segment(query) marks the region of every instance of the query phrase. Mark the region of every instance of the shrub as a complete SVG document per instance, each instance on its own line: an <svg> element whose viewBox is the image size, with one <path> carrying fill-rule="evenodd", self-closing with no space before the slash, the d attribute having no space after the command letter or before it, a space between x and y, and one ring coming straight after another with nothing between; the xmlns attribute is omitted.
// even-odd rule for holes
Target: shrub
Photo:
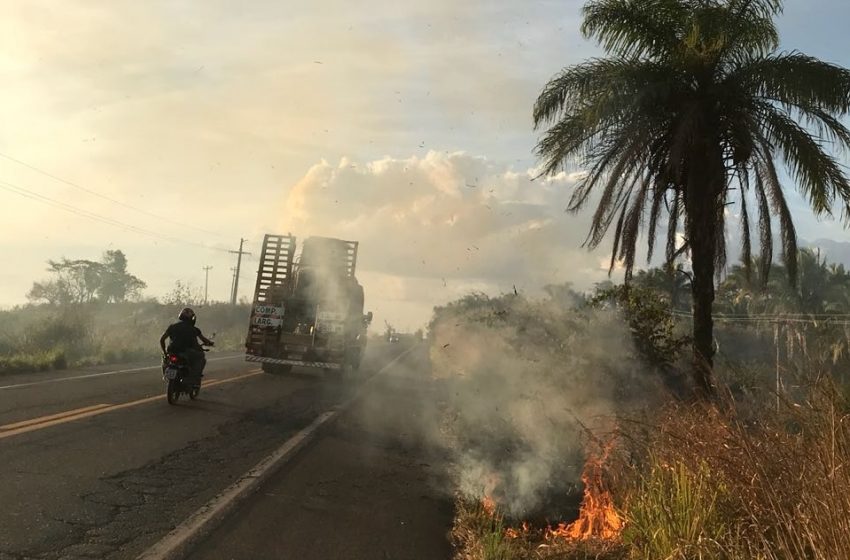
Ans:
<svg viewBox="0 0 850 560"><path fill-rule="evenodd" d="M715 480L705 462L701 462L697 472L692 472L684 463L668 464L651 455L647 472L637 476L638 484L626 502L626 525L624 540L640 558L688 559L693 558L709 559L722 557L720 545L727 532L719 502L726 497L726 487L722 482Z"/></svg>
<svg viewBox="0 0 850 560"><path fill-rule="evenodd" d="M14 373L146 360L157 357L159 353L158 340L165 328L176 319L180 307L150 302L96 303L68 306L32 305L0 312L0 373ZM233 306L222 304L215 304L197 309L206 336L216 333L216 349L228 351L243 349L250 307L246 305Z"/></svg>

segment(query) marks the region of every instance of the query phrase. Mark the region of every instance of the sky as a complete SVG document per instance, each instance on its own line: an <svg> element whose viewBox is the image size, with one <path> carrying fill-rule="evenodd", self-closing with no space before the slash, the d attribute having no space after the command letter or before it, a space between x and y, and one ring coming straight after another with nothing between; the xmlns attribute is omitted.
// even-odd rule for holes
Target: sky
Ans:
<svg viewBox="0 0 850 560"><path fill-rule="evenodd" d="M210 298L227 300L240 239L246 238L239 296L251 298L259 249L265 232L336 236L361 241L358 276L366 289L366 308L400 328L411 329L427 323L432 307L475 290L497 293L515 288L532 294L548 283L571 282L582 288L607 278L606 246L591 254L582 248L589 216L563 213L576 175L572 173L536 182L531 108L544 83L560 69L600 53L579 34L581 1L490 0L340 1L113 0L0 2L0 260L0 307L22 304L33 281L47 277L46 260L60 257L97 259L108 248L126 252L130 270L149 284L145 295L162 297L180 280L202 289L208 265ZM788 0L780 24L784 46L850 67L849 4L844 0ZM850 241L842 223L814 219L799 199L793 199L801 238Z"/></svg>

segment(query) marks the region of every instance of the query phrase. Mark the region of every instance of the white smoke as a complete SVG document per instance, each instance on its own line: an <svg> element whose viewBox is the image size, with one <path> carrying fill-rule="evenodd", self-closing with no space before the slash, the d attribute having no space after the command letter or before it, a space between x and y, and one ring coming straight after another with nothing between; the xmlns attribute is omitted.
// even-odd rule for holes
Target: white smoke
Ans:
<svg viewBox="0 0 850 560"><path fill-rule="evenodd" d="M664 393L654 377L638 363L627 326L612 312L571 309L554 300L532 301L511 295L498 298L469 297L454 306L438 310L431 332L431 360L434 375L445 385L446 400L437 441L451 451L458 488L467 497L478 498L487 493L510 514L520 516L543 512L564 515L563 504L579 484L585 457L586 429L599 436L612 430L615 415L647 405Z"/></svg>
<svg viewBox="0 0 850 560"><path fill-rule="evenodd" d="M432 307L474 290L493 292L512 290L536 290L546 284L561 282L568 275L581 289L605 278L607 266L601 266L602 255L589 253L581 247L587 231L587 217L567 215L563 212L579 174L561 174L551 179L536 179L536 169L516 170L507 165L463 153L430 152L424 157L389 158L363 163L343 159L336 164L324 162L314 165L286 195L280 229L299 235L325 235L360 241L360 276L365 286L367 305L381 307L381 318L417 327L427 321Z"/></svg>

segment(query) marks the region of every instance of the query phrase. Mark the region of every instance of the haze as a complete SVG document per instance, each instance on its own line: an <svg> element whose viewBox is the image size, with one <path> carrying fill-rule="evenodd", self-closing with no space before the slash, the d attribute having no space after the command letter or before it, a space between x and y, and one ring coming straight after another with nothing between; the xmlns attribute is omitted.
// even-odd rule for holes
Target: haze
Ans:
<svg viewBox="0 0 850 560"><path fill-rule="evenodd" d="M179 280L202 286L204 265L211 265L210 297L226 299L240 236L249 239L245 250L257 252L264 233L320 234L361 240L360 278L375 317L410 329L427 322L432 306L473 290L537 290L544 284L569 280L581 287L606 278L606 247L593 255L581 249L587 218L563 213L573 176L535 182L531 105L547 79L559 69L596 54L578 32L580 1L403 2L327 0L305 3L260 1L236 5L221 0L197 1L108 2L5 2L0 13L0 176L1 236L0 305L22 304L32 281L44 277L47 258L97 258L108 248L125 250L132 272L147 282L146 296L162 296ZM850 67L850 39L842 28L850 16L850 5L840 0L791 0L780 23L784 46ZM801 238L850 241L841 223L817 223L801 203L794 210ZM20 195L35 194L121 223L118 227ZM246 260L239 295L251 297L256 260ZM177 244L149 234L184 240Z"/></svg>

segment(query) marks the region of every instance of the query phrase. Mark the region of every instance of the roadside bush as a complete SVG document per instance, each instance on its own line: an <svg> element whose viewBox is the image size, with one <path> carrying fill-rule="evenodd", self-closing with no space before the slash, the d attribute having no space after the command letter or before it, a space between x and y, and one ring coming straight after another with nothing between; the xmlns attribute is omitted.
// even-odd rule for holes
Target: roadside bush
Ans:
<svg viewBox="0 0 850 560"><path fill-rule="evenodd" d="M159 355L159 338L167 325L175 321L180 308L176 305L165 305L154 302L126 302L122 303L96 303L68 306L30 305L0 312L0 374L41 371L71 367L149 360ZM208 337L216 333L216 350L224 351L242 350L244 342L250 308L246 305L216 304L197 308L199 323Z"/></svg>
<svg viewBox="0 0 850 560"><path fill-rule="evenodd" d="M82 355L91 347L92 317L85 309L77 306L61 309L54 314L37 323L29 325L24 331L24 350L35 353L60 349L71 355Z"/></svg>
<svg viewBox="0 0 850 560"><path fill-rule="evenodd" d="M63 351L52 350L47 352L41 352L25 354L16 354L0 356L0 373L21 373L41 371L45 371L53 369L65 369L69 363Z"/></svg>

